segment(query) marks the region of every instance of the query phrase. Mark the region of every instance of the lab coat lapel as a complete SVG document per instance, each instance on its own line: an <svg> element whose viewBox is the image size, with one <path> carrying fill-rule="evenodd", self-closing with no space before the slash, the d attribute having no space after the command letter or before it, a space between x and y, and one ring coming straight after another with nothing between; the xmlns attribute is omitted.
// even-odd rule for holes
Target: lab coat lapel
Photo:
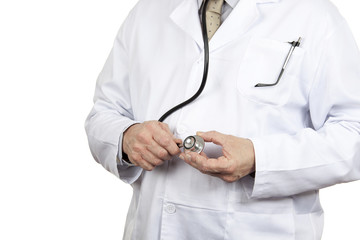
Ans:
<svg viewBox="0 0 360 240"><path fill-rule="evenodd" d="M258 9L258 4L267 3L277 2L281 0L240 0L236 6L232 11L225 21L221 25L213 37L210 42L210 51L213 51L237 38L242 34L249 30L254 24L259 17L260 13Z"/></svg>
<svg viewBox="0 0 360 240"><path fill-rule="evenodd" d="M282 0L240 0L236 6L223 24L222 24L213 37L210 42L210 52L224 45L238 37L249 29L253 25L260 15L260 14L257 8L257 4L278 2ZM170 17L174 23L194 40L198 44L199 49L203 49L203 43L201 25L199 17L199 5L201 1L197 0L182 0L170 15Z"/></svg>
<svg viewBox="0 0 360 240"><path fill-rule="evenodd" d="M203 41L202 37L201 26L198 11L199 6L198 5L198 1L194 0L183 0L175 9L171 14L170 17L177 26L178 26L194 40L195 40L200 49L204 48L203 47Z"/></svg>

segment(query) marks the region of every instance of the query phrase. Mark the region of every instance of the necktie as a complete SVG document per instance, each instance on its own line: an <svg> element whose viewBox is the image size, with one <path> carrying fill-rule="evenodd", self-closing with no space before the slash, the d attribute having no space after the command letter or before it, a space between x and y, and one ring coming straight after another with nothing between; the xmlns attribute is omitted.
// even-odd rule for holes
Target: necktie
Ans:
<svg viewBox="0 0 360 240"><path fill-rule="evenodd" d="M206 19L208 35L209 42L210 40L220 26L221 22L221 17L220 19L222 7L224 0L210 0L207 7L206 14Z"/></svg>

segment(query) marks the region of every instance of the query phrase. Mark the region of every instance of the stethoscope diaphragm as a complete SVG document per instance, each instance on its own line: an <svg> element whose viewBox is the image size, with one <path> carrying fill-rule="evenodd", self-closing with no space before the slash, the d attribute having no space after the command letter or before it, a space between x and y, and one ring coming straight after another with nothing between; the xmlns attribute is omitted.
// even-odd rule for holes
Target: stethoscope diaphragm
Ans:
<svg viewBox="0 0 360 240"><path fill-rule="evenodd" d="M205 143L204 139L197 135L192 135L194 136L189 136L183 140L183 145L185 152L187 151L196 152L200 154L203 150L205 145Z"/></svg>

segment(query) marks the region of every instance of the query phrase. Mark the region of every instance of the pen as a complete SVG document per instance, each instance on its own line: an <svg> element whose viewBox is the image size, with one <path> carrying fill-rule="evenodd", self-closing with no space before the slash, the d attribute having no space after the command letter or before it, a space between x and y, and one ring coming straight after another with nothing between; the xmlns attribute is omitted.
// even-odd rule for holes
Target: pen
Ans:
<svg viewBox="0 0 360 240"><path fill-rule="evenodd" d="M300 46L301 40L303 38L299 37L298 41L289 42L291 45L291 47L289 51L285 61L283 65L280 73L276 82L272 84L268 84L260 83L256 84L255 87L266 87L273 86L277 85L281 78L292 55L295 48L299 46Z"/></svg>

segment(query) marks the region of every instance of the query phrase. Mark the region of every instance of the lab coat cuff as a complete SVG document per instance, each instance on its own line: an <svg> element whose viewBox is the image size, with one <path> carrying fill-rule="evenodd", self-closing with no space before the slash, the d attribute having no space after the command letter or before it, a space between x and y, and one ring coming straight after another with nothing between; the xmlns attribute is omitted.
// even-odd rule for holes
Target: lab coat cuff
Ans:
<svg viewBox="0 0 360 240"><path fill-rule="evenodd" d="M118 165L129 166L131 166L131 164L127 163L123 158L122 146L123 140L123 135L126 130L130 127L135 124L140 123L139 121L128 120L130 121L124 125L120 135L119 138L118 151L117 158L116 160Z"/></svg>
<svg viewBox="0 0 360 240"><path fill-rule="evenodd" d="M118 164L117 167L119 174L120 179L124 182L128 184L131 184L135 182L141 175L143 170L141 167L135 166L130 166L122 165Z"/></svg>
<svg viewBox="0 0 360 240"><path fill-rule="evenodd" d="M266 170L267 168L267 163L266 158L267 160L266 152L264 146L266 146L266 142L265 144L260 138L253 138L249 139L252 141L254 147L255 157L255 167L256 171L255 178L249 177L245 184L244 185L246 193L249 198L267 198L266 193L270 186L270 184L267 178Z"/></svg>
<svg viewBox="0 0 360 240"><path fill-rule="evenodd" d="M124 123L123 128L119 137L118 151L116 160L118 172L119 174L119 178L126 183L131 184L137 180L140 176L142 172L142 168L139 167L132 164L130 164L124 161L123 156L122 148L123 134L128 128L135 124L139 123L141 122L137 121L130 120L125 124Z"/></svg>

